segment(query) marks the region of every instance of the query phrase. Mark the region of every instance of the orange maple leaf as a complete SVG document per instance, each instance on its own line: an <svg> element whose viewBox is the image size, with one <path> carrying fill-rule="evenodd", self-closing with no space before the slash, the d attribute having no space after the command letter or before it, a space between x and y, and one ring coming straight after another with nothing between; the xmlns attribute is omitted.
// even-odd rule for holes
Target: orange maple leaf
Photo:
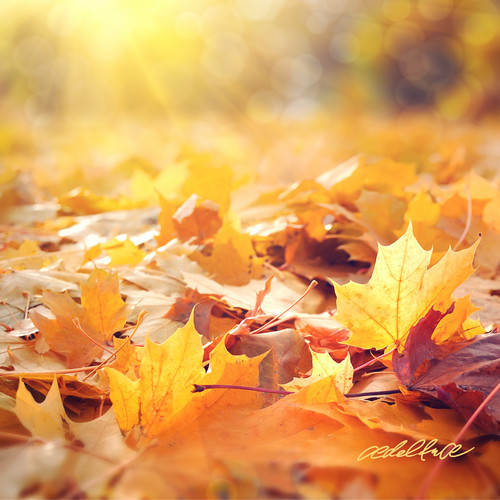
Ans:
<svg viewBox="0 0 500 500"><path fill-rule="evenodd" d="M122 328L127 318L127 308L120 295L118 277L104 270L94 270L90 275L87 282L82 284L81 306L71 299L67 292L59 293L44 291L42 301L49 309L43 307L34 309L30 312L30 317L45 339L51 350L64 356L69 367L85 366L103 354L103 344L109 344L114 333Z"/></svg>

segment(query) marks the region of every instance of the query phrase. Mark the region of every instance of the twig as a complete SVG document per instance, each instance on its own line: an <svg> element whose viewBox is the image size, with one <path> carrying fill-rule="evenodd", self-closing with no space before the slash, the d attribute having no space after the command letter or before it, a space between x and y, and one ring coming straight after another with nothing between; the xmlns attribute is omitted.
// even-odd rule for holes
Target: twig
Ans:
<svg viewBox="0 0 500 500"><path fill-rule="evenodd" d="M26 299L27 297L24 313L24 318L25 320L28 316L29 306L31 302L31 294L28 292L26 292Z"/></svg>
<svg viewBox="0 0 500 500"><path fill-rule="evenodd" d="M371 360L353 369L353 371L357 371L368 366L385 357L389 354L396 350L397 346L394 347L394 348L386 352L379 356L375 357Z"/></svg>
<svg viewBox="0 0 500 500"><path fill-rule="evenodd" d="M74 318L73 320L73 324L77 327L80 332L93 343L102 349L111 354L113 354L113 351L112 351L105 346L101 344L94 339L88 334L86 333L82 327L78 318Z"/></svg>
<svg viewBox="0 0 500 500"><path fill-rule="evenodd" d="M461 430L454 439L453 441L456 445L461 440L466 432L481 412L500 389L500 381L488 396L487 396L474 412ZM416 498L418 500L424 499L430 486L444 465L449 456L448 454L445 458L437 462L437 463L426 478L419 491Z"/></svg>
<svg viewBox="0 0 500 500"><path fill-rule="evenodd" d="M125 341L116 351L111 353L111 355L97 366L83 379L83 383L94 374L98 370L108 363L112 358L116 358L117 354L130 342L133 336L136 332L138 328L142 321L143 317L147 314L147 310L142 310L139 314L138 319L137 317L137 322L133 331L129 337Z"/></svg>
<svg viewBox="0 0 500 500"><path fill-rule="evenodd" d="M307 295L312 289L318 285L317 281L313 280L309 285L305 292L295 301L288 307L273 319L271 322L264 325L251 333L253 334L257 334L264 330L272 327L282 322L278 321L283 315L291 309Z"/></svg>
<svg viewBox="0 0 500 500"><path fill-rule="evenodd" d="M10 316L12 317L14 321L17 325L20 330L21 326L18 320L15 316L12 310L6 301L2 298L0 298L0 303L1 303L6 307L8 311Z"/></svg>

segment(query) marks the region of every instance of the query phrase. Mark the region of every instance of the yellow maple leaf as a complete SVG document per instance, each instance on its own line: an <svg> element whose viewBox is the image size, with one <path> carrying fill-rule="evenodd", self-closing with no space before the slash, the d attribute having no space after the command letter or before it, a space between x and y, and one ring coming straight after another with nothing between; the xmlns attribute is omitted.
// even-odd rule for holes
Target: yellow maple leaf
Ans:
<svg viewBox="0 0 500 500"><path fill-rule="evenodd" d="M414 235L417 239L422 247L433 249L431 260L431 264L435 263L443 257L449 247L455 245L457 241L456 237L451 236L438 226L441 218L441 206L432 197L427 191L421 188L409 203L404 218L406 224L402 227L400 231L395 231L398 237L403 234L407 223L411 220Z"/></svg>
<svg viewBox="0 0 500 500"><path fill-rule="evenodd" d="M175 235L173 220L173 216L177 209L177 205L169 199L165 198L162 194L158 192L158 196L161 210L159 215L158 222L160 230L159 234L155 237L158 246L162 246L169 242Z"/></svg>
<svg viewBox="0 0 500 500"><path fill-rule="evenodd" d="M237 389L231 390L218 389L204 391L195 395L181 411L175 413L172 419L172 424L184 426L196 420L201 421L211 420L211 417L215 418L222 412L232 407L241 407L249 411L260 407L263 401L261 393ZM224 338L210 354L210 369L200 381L198 385L221 384L238 386L259 387L259 365L269 351L251 358L245 355L233 355L226 350Z"/></svg>
<svg viewBox="0 0 500 500"><path fill-rule="evenodd" d="M68 367L75 367L89 364L93 359L102 355L102 345L110 342L114 333L122 328L127 318L127 309L119 292L118 276L99 269L93 271L90 275L87 282L82 284L81 306L70 297L67 292L61 293L46 291L42 294L42 302L51 310L36 308L30 311L30 318L43 336L51 350L65 356Z"/></svg>
<svg viewBox="0 0 500 500"><path fill-rule="evenodd" d="M211 200L219 205L220 209L220 214L223 215L227 212L230 204L230 197L233 187L233 171L228 165L214 167L208 164L201 159L195 159L189 164L188 169L189 173L181 189L182 194L188 197L194 193L203 198Z"/></svg>
<svg viewBox="0 0 500 500"><path fill-rule="evenodd" d="M353 336L345 343L367 349L373 348L382 349L395 344L398 348L402 347L410 329L432 307L445 311L453 300L451 293L473 272L472 263L475 251L479 241L470 247L459 252L448 251L440 261L428 269L432 251L424 251L415 238L410 224L405 234L390 246L380 246L372 276L369 282L364 285L352 282L342 286L334 284L337 297L337 313L335 319L351 330Z"/></svg>
<svg viewBox="0 0 500 500"><path fill-rule="evenodd" d="M0 251L0 269L14 269L18 270L27 269L38 269L42 267L50 265L52 259L49 254L41 250L39 245L36 241L28 240L24 240L22 244L17 248L14 248L9 245L4 250Z"/></svg>
<svg viewBox="0 0 500 500"><path fill-rule="evenodd" d="M299 391L305 389L303 399L309 402L314 402L321 403L326 402L339 401L343 394L347 393L352 388L353 368L349 356L340 363L335 362L330 356L328 352L320 353L311 350L312 360L312 372L309 377L301 378L294 378L290 383L280 385L287 391Z"/></svg>
<svg viewBox="0 0 500 500"><path fill-rule="evenodd" d="M131 199L140 202L144 202L148 204L152 204L156 198L156 193L160 193L165 196L177 195L187 178L187 166L185 162L180 162L173 165L166 167L158 173L154 171L147 171L141 166L135 167L132 172L129 172L130 182Z"/></svg>
<svg viewBox="0 0 500 500"><path fill-rule="evenodd" d="M398 199L391 193L381 193L363 190L356 201L356 206L361 214L361 220L365 226L375 234L377 241L384 243L390 243L397 239L395 235L398 229L402 227L404 214L406 208L404 203Z"/></svg>
<svg viewBox="0 0 500 500"><path fill-rule="evenodd" d="M59 202L63 208L65 210L78 215L97 214L104 212L116 210L123 210L143 207L147 203L139 201L132 200L124 196L117 198L112 198L96 194L87 189L78 188L65 195L59 197Z"/></svg>
<svg viewBox="0 0 500 500"><path fill-rule="evenodd" d="M367 163L362 156L354 161L341 166L344 170L343 175L340 176L340 181L329 184L331 191L337 198L339 202L346 202L350 204L358 198L363 189L380 193L389 193L398 198L406 198L405 188L409 185L413 184L417 179L415 165L397 162L387 158L381 160L374 163Z"/></svg>
<svg viewBox="0 0 500 500"><path fill-rule="evenodd" d="M134 266L140 263L147 254L139 248L128 238L115 238L102 245L102 249L104 249L111 259L109 263L110 266L121 266L123 265Z"/></svg>
<svg viewBox="0 0 500 500"><path fill-rule="evenodd" d="M213 249L211 255L205 255L198 253L193 254L191 258L212 274L219 283L238 286L245 285L253 278L259 278L261 274L262 263L262 259L257 257L253 248L251 237L239 229L239 225L237 220L231 218L231 214L228 214L224 220L223 226L215 236L213 243Z"/></svg>
<svg viewBox="0 0 500 500"><path fill-rule="evenodd" d="M408 208L406 213L405 218L412 221L413 225L417 223L424 223L430 226L437 224L440 218L441 211L439 204L434 201L425 189L421 189L408 204Z"/></svg>
<svg viewBox="0 0 500 500"><path fill-rule="evenodd" d="M179 330L163 344L156 344L148 339L146 342L144 358L141 364L139 384L141 415L141 425L145 434L152 435L157 434L157 429L162 428L162 422L170 417L175 410L184 406L192 397L191 391L193 382L198 380L205 374L202 365L203 353L201 345L201 338L194 328L194 320Z"/></svg>
<svg viewBox="0 0 500 500"><path fill-rule="evenodd" d="M232 391L229 395L227 390L209 390L201 394L192 393L193 384L221 383L228 384L258 384L258 365L265 354L254 358L243 356L232 356L221 342L211 354L211 370L206 375L203 366L203 351L200 335L195 331L193 314L188 323L162 344L156 344L147 339L140 370L140 379L134 382L113 368L105 368L110 380L110 395L120 427L125 432L131 431L135 425L140 424L142 439L148 440L153 437L166 432L172 427L183 426L197 419L209 409L215 408L219 411L227 406L248 405L250 400L257 401L260 396L244 391Z"/></svg>
<svg viewBox="0 0 500 500"><path fill-rule="evenodd" d="M107 367L105 370L109 378L110 390L110 396L119 426L127 434L133 427L139 423L140 416L139 389L139 381L134 381L130 379L122 373L115 369Z"/></svg>

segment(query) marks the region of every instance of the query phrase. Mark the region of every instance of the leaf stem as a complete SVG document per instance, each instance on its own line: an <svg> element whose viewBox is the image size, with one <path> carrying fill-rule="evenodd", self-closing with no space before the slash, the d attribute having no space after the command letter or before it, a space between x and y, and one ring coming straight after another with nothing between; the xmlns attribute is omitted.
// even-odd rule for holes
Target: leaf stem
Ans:
<svg viewBox="0 0 500 500"><path fill-rule="evenodd" d="M390 354L396 350L397 346L394 347L394 348L384 353L361 365L354 368L353 371L357 371L368 366L385 357Z"/></svg>
<svg viewBox="0 0 500 500"><path fill-rule="evenodd" d="M258 392L285 395L295 394L291 391L260 388L256 387L235 385L221 384L204 384L206 385L193 384L194 388L191 392L195 393L198 392L202 392L208 389L227 389L246 390ZM401 393L399 389L398 390L376 391L372 392L349 394L343 395L348 398L361 397L378 396Z"/></svg>
<svg viewBox="0 0 500 500"><path fill-rule="evenodd" d="M92 372L82 380L85 381L96 371L100 369L116 356L118 352L126 346L130 341L137 330L143 318L148 313L144 309L139 315L137 323L131 335L126 340L115 352L111 352L111 355L106 360L95 366L82 367L78 368L47 371L35 372L0 372L0 378L6 378L25 375L34 377L38 376L53 375L61 375L85 372Z"/></svg>
<svg viewBox="0 0 500 500"><path fill-rule="evenodd" d="M271 322L264 325L251 333L253 334L257 334L264 330L272 327L280 323L279 318L280 318L291 309L305 297L312 289L318 285L318 283L316 280L312 280L305 292L295 301L272 320Z"/></svg>
<svg viewBox="0 0 500 500"><path fill-rule="evenodd" d="M115 352L111 352L111 355L105 360L95 367L83 380L83 383L94 374L98 370L108 363L111 359L116 358L118 353L122 349L128 344L130 343L133 336L136 332L142 321L147 312L146 310L142 310L139 314L138 319L137 317L137 322L133 331L129 337L125 341Z"/></svg>
<svg viewBox="0 0 500 500"><path fill-rule="evenodd" d="M78 318L73 318L73 323L84 336L94 344L110 354L113 354L113 351L112 351L105 346L101 344L98 342L88 334L85 331L81 325L81 324Z"/></svg>
<svg viewBox="0 0 500 500"><path fill-rule="evenodd" d="M396 390L376 391L361 393L357 393L347 394L343 395L348 398L362 397L377 396L389 395L394 394L398 394L402 392L398 389L394 389Z"/></svg>
<svg viewBox="0 0 500 500"><path fill-rule="evenodd" d="M285 395L289 395L295 393L288 391L284 390L280 390L261 388L255 387L234 385L218 384L204 384L206 385L193 384L194 388L191 392L195 393L198 392L202 392L208 389L232 389L252 391L266 393L278 394Z"/></svg>

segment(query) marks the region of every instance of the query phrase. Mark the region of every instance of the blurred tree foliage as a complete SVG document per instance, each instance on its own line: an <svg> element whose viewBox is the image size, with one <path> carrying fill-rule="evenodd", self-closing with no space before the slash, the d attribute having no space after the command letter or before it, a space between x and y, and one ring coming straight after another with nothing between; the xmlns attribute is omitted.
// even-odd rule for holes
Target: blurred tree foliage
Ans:
<svg viewBox="0 0 500 500"><path fill-rule="evenodd" d="M477 119L500 111L500 91L497 85L500 55L500 4L493 0L387 0L372 2L361 0L191 0L177 1L149 0L2 0L0 7L0 83L3 112L23 116L35 125L43 126L58 121L89 120L104 123L125 117L179 117L201 113L223 113L257 126L283 118L294 120L346 112L377 111L385 114L423 109L445 119Z"/></svg>

